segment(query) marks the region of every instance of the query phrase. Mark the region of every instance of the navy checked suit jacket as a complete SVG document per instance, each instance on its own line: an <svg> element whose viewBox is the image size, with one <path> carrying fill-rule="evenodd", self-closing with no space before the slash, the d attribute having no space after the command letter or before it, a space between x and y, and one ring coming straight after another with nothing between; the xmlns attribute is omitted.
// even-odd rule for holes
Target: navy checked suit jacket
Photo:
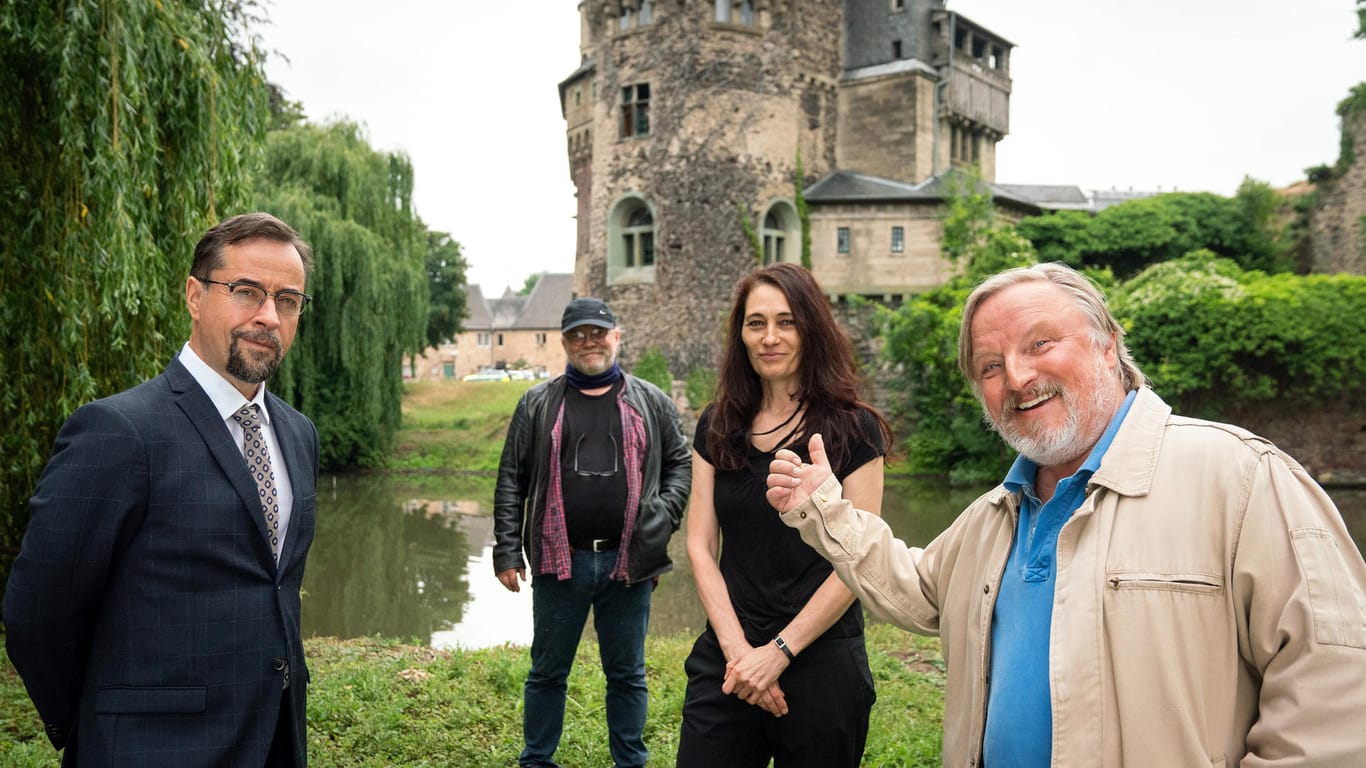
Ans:
<svg viewBox="0 0 1366 768"><path fill-rule="evenodd" d="M308 419L269 393L267 404L295 498L279 568L273 562L257 491L241 451L207 395L177 358L161 375L131 389L81 407L65 422L31 502L32 516L7 586L3 609L8 654L26 686L55 747L65 749L63 765L192 768L196 766L263 766L282 704L292 710L294 766L306 765L304 718L307 677L300 630L300 591L306 555L314 535L318 448L317 430Z"/></svg>

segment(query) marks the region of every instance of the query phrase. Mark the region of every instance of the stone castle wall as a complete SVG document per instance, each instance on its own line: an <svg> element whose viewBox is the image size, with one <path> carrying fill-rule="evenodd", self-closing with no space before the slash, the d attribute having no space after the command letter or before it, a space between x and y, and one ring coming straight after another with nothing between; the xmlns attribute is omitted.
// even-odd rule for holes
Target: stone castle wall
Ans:
<svg viewBox="0 0 1366 768"><path fill-rule="evenodd" d="M794 200L792 176L799 151L808 182L828 172L834 164L835 86L839 70L840 4L815 0L772 3L753 28L713 23L712 4L656 7L654 22L628 32L601 36L593 55L595 92L589 169L575 169L581 208L576 289L601 296L611 303L624 328L623 358L628 364L649 347L661 348L678 378L697 366L715 367L720 333L735 283L754 265L753 252L741 226L742 208L753 221L772 200ZM608 283L605 221L624 195L638 195L649 202L655 215L655 281ZM650 135L619 138L619 98L623 85L650 83Z"/></svg>
<svg viewBox="0 0 1366 768"><path fill-rule="evenodd" d="M1318 202L1311 214L1310 222L1311 242L1311 268L1313 272L1332 274L1342 272L1360 275L1366 274L1366 110L1358 110L1349 124L1343 126L1343 131L1350 134L1355 151L1355 160L1341 176L1319 184Z"/></svg>

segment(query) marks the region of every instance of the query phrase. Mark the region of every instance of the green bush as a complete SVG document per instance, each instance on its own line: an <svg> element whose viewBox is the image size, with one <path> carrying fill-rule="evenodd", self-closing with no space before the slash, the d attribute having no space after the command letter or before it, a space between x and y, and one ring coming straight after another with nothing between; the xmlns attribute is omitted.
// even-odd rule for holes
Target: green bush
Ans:
<svg viewBox="0 0 1366 768"><path fill-rule="evenodd" d="M1344 275L1267 275L1258 271L1243 271L1233 262L1202 252L1148 268L1113 294L1112 308L1129 333L1130 348L1159 393L1188 414L1217 418L1246 407L1275 401L1279 405L1362 398L1366 361L1366 277Z"/></svg>
<svg viewBox="0 0 1366 768"><path fill-rule="evenodd" d="M669 370L667 361L658 348L650 348L645 351L636 362L632 373L638 377L654 384L667 394L671 394L672 388L672 376Z"/></svg>
<svg viewBox="0 0 1366 768"><path fill-rule="evenodd" d="M689 406L693 411L699 412L714 399L718 378L717 372L713 369L705 367L692 368L687 375L685 386L685 391Z"/></svg>

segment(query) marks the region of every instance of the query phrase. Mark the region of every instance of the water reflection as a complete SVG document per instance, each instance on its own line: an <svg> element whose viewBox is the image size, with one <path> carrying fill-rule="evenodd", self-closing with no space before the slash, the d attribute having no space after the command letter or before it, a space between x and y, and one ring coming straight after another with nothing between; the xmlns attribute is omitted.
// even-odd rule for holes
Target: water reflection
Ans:
<svg viewBox="0 0 1366 768"><path fill-rule="evenodd" d="M493 478L429 479L423 483L382 475L325 477L319 493L317 531L305 578L304 629L306 634L352 637L378 634L436 647L480 648L505 643L529 645L531 637L531 594L528 582L519 593L507 592L495 578L491 562L492 522L488 505L493 493ZM924 545L947 526L964 507L987 488L952 488L933 482L889 478L884 495L883 516L899 537L912 546ZM695 592L685 544L686 525L669 544L676 569L662 578L653 596L650 631L657 634L698 633L706 619ZM1360 549L1366 536L1366 489L1329 489Z"/></svg>
<svg viewBox="0 0 1366 768"><path fill-rule="evenodd" d="M379 634L427 643L433 631L458 623L471 594L465 576L469 538L460 523L464 518L457 505L398 498L393 482L380 476L342 476L325 478L319 493L316 533L305 576L304 625L306 634L351 637Z"/></svg>

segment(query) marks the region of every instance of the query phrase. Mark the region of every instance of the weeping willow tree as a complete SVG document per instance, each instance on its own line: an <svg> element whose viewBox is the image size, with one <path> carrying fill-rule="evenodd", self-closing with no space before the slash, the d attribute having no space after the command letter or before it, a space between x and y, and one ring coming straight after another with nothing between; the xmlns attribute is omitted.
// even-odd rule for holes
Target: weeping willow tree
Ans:
<svg viewBox="0 0 1366 768"><path fill-rule="evenodd" d="M267 144L265 170L260 179L260 206L293 225L315 250L315 267L308 290L316 299L301 320L295 344L270 387L314 420L320 431L322 464L328 469L377 465L387 455L400 422L401 366L404 355L422 350L430 307L425 262L428 232L412 208L413 169L406 156L375 151L355 123L338 122L327 125L303 125L271 132Z"/></svg>
<svg viewBox="0 0 1366 768"><path fill-rule="evenodd" d="M160 371L188 335L182 287L196 239L221 216L239 212L249 197L248 168L257 159L269 118L267 89L249 27L255 21L251 2L68 2L0 2L0 201L0 374L6 383L0 394L0 582L6 572L28 516L27 502L62 422L79 404L129 386Z"/></svg>

